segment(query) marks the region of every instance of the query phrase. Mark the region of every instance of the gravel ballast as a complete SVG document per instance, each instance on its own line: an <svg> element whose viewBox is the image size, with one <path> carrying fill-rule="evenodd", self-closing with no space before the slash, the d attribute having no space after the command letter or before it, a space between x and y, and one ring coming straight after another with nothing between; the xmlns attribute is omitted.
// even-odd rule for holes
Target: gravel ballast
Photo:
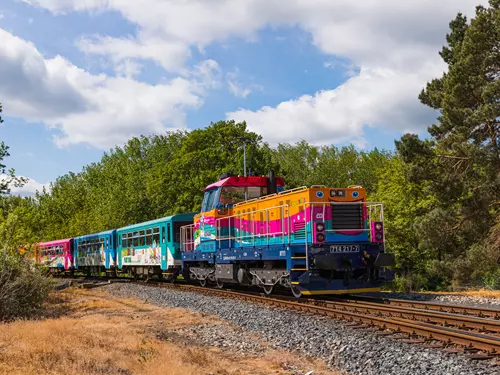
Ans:
<svg viewBox="0 0 500 375"><path fill-rule="evenodd" d="M105 287L113 296L129 298L134 297L149 303L160 306L185 308L194 311L214 315L259 336L277 348L292 350L297 350L303 355L322 358L331 367L347 374L380 374L417 375L421 374L458 375L500 374L500 367L495 367L486 362L468 360L463 354L453 354L434 349L427 349L371 333L350 328L344 322L326 317L317 316L240 301L209 296L192 292L132 284L112 284ZM237 342L233 335L228 343L214 335L214 346L229 346L243 349L247 348L250 352L258 352L258 347L254 347L246 342ZM210 344L210 340L202 340L201 344Z"/></svg>

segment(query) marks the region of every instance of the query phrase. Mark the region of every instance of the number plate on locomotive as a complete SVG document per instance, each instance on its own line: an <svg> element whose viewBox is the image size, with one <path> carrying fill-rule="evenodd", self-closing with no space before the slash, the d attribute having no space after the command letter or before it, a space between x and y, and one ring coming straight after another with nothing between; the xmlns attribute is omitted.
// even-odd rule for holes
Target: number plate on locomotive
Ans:
<svg viewBox="0 0 500 375"><path fill-rule="evenodd" d="M333 253L352 253L359 252L360 250L360 246L358 245L331 245L330 248L330 252Z"/></svg>

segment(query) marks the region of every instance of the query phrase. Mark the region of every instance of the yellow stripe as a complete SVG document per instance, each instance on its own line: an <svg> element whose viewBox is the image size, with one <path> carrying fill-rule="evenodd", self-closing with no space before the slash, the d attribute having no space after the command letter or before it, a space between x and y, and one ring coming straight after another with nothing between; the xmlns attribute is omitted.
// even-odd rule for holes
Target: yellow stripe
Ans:
<svg viewBox="0 0 500 375"><path fill-rule="evenodd" d="M299 282L291 282L291 284L295 285L299 285Z"/></svg>
<svg viewBox="0 0 500 375"><path fill-rule="evenodd" d="M291 271L307 271L307 269L305 268L292 268Z"/></svg>
<svg viewBox="0 0 500 375"><path fill-rule="evenodd" d="M357 293L374 292L378 292L380 291L380 287L376 287L378 288L362 288L358 289L332 290L324 290L306 291L302 291L300 292L304 295L310 295L331 294L348 294Z"/></svg>

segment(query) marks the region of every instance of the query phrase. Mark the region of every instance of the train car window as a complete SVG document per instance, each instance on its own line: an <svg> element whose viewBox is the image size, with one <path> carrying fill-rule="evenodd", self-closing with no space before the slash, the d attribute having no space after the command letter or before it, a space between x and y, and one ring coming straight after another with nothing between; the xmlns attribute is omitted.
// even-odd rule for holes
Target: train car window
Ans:
<svg viewBox="0 0 500 375"><path fill-rule="evenodd" d="M128 247L132 247L133 245L133 241L132 237L133 235L131 231L129 234L128 232L127 245Z"/></svg>
<svg viewBox="0 0 500 375"><path fill-rule="evenodd" d="M139 242L139 231L138 233L137 231L133 233L133 246L136 247L138 246Z"/></svg>
<svg viewBox="0 0 500 375"><path fill-rule="evenodd" d="M171 241L171 225L172 224L168 223L167 228L167 242L170 243Z"/></svg>
<svg viewBox="0 0 500 375"><path fill-rule="evenodd" d="M106 237L106 249L109 249L109 237Z"/></svg>
<svg viewBox="0 0 500 375"><path fill-rule="evenodd" d="M153 241L156 245L157 247L160 243L160 238L159 231L159 227L155 227L154 229L153 227Z"/></svg>
<svg viewBox="0 0 500 375"><path fill-rule="evenodd" d="M126 248L127 246L126 234L122 234L122 248Z"/></svg>
<svg viewBox="0 0 500 375"><path fill-rule="evenodd" d="M165 243L165 228L166 227L162 226L162 243Z"/></svg>
<svg viewBox="0 0 500 375"><path fill-rule="evenodd" d="M139 232L139 246L144 246L145 244L145 232L146 231L142 230L140 231Z"/></svg>
<svg viewBox="0 0 500 375"><path fill-rule="evenodd" d="M153 242L153 240L152 229L146 229L146 244L147 246L151 246Z"/></svg>

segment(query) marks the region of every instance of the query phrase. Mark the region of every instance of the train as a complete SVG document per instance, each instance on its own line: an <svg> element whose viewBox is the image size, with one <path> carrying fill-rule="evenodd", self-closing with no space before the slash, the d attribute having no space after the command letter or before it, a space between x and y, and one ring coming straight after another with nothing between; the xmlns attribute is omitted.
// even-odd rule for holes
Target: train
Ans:
<svg viewBox="0 0 500 375"><path fill-rule="evenodd" d="M284 180L271 172L266 176L242 176L226 173L204 189L202 206L199 212L178 214L99 233L37 244L36 260L53 272L118 275L124 273L136 278L158 278L174 282L180 275L185 280L198 283L202 286L212 285L221 288L233 285L242 285L261 289L267 295L278 289L290 290L295 297L330 294L346 294L379 291L384 284L394 279L394 273L390 268L396 264L394 254L385 251L385 232L383 203L367 202L366 190L361 186L349 186L345 188L333 188L322 185L307 186L284 190Z"/></svg>

